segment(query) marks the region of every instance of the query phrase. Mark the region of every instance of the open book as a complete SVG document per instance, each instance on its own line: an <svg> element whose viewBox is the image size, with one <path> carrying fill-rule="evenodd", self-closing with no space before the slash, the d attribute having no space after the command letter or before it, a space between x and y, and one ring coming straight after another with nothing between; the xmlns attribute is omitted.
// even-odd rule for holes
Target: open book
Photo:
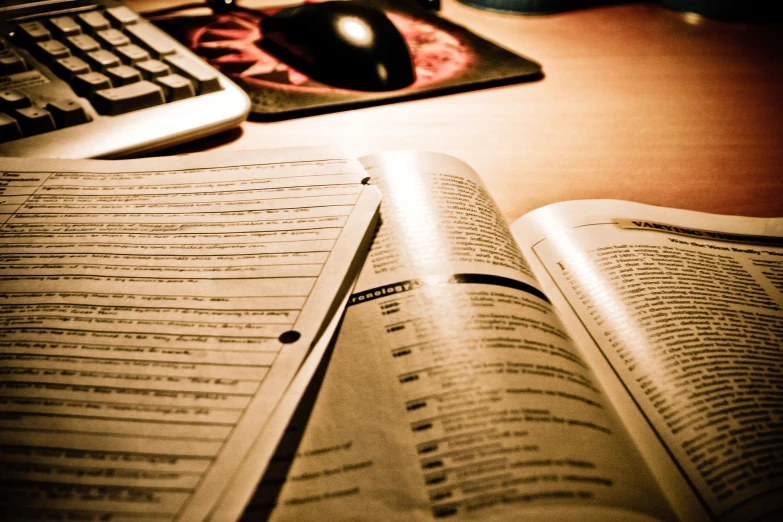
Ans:
<svg viewBox="0 0 783 522"><path fill-rule="evenodd" d="M0 159L0 513L3 520L160 521L202 521L226 509L241 510L245 497L233 505L238 489L230 483L243 465L256 470L245 488L249 496L287 424L286 408L293 409L302 387L291 386L315 371L307 355L324 353L375 228L380 192L366 183L367 175L359 161L318 150L283 150L266 152L218 153L124 161Z"/></svg>
<svg viewBox="0 0 783 522"><path fill-rule="evenodd" d="M384 196L379 230L350 300L312 409L294 424L246 511L246 520L383 520L780 520L783 492L783 219L727 217L614 201L569 201L536 210L508 227L478 177L467 166L448 156L400 151L361 159Z"/></svg>

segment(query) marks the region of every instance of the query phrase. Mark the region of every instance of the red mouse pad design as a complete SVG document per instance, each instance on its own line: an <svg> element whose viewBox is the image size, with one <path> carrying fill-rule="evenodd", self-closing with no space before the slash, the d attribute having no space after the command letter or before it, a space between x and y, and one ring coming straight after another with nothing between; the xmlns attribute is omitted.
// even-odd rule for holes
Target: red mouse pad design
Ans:
<svg viewBox="0 0 783 522"><path fill-rule="evenodd" d="M534 80L542 77L540 65L526 58L519 56L427 11L399 2L395 3L374 1L371 5L382 8L403 36L411 52L416 79L412 85L399 90L383 92L364 92L332 87L315 81L266 52L258 44L263 38L259 26L261 17L275 13L279 8L265 10L258 14L243 11L203 16L180 16L154 20L157 25L187 46L246 90L252 102L251 119L271 121L476 89L490 86Z"/></svg>

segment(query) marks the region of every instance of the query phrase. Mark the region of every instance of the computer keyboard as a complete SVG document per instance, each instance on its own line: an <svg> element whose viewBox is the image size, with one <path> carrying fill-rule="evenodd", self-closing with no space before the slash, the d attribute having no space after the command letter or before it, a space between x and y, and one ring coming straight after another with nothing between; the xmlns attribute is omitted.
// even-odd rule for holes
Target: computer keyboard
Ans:
<svg viewBox="0 0 783 522"><path fill-rule="evenodd" d="M250 105L246 94L224 76L144 18L116 0L3 0L0 4L0 156L77 157L111 157L133 154L175 144L236 126L247 117Z"/></svg>

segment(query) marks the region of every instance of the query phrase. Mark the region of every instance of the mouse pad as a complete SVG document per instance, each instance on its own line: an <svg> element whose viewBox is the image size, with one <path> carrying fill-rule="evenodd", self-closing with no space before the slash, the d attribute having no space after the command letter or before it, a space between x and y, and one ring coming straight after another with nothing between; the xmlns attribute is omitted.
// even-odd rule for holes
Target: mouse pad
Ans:
<svg viewBox="0 0 783 522"><path fill-rule="evenodd" d="M388 92L363 92L331 87L315 81L283 63L255 44L263 38L258 25L263 14L271 15L283 7L263 9L260 15L245 11L197 16L176 16L152 21L188 47L247 91L252 103L250 119L260 121L273 121L477 89L486 87L538 79L542 77L541 67L538 63L508 51L433 13L399 1L372 0L361 2L383 9L406 40L414 62L416 79L410 87Z"/></svg>

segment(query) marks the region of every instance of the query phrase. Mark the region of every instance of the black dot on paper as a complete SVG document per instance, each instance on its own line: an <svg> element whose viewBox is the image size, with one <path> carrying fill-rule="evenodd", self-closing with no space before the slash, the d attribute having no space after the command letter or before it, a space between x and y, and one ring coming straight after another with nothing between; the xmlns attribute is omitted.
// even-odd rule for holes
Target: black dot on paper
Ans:
<svg viewBox="0 0 783 522"><path fill-rule="evenodd" d="M292 330L282 333L279 337L279 341L284 344L290 344L295 342L300 339L301 335L299 332Z"/></svg>
<svg viewBox="0 0 783 522"><path fill-rule="evenodd" d="M368 185L370 180L370 177L364 177L366 178L362 179L361 184L366 185Z"/></svg>

